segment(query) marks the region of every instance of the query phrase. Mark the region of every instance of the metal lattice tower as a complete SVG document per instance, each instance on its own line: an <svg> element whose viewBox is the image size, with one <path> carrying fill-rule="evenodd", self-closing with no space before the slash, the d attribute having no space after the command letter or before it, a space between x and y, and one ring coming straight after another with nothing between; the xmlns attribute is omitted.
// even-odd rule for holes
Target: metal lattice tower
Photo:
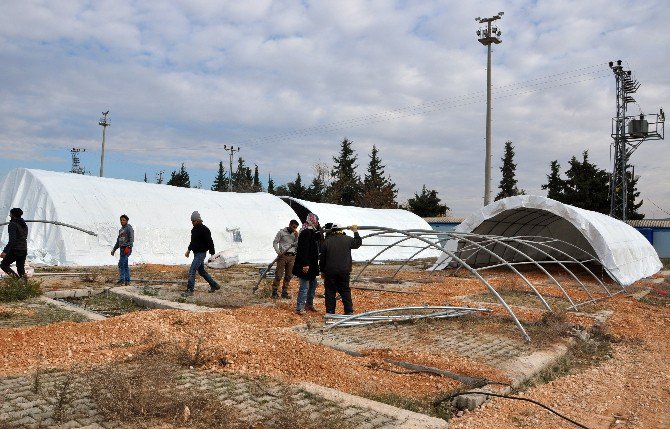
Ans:
<svg viewBox="0 0 670 429"><path fill-rule="evenodd" d="M72 159L72 166L70 171L71 173L80 174L85 174L85 172L84 168L80 165L79 152L85 152L85 149L76 148L72 148L70 151Z"/></svg>
<svg viewBox="0 0 670 429"><path fill-rule="evenodd" d="M634 178L627 172L629 158L643 141L664 139L664 116L662 108L659 114L632 116L627 116L627 105L636 101L632 96L640 86L639 82L633 78L630 70L624 70L620 60L608 63L616 79L616 117L612 119L612 133L614 153L613 166L610 183L610 216L626 221L628 217L628 181Z"/></svg>

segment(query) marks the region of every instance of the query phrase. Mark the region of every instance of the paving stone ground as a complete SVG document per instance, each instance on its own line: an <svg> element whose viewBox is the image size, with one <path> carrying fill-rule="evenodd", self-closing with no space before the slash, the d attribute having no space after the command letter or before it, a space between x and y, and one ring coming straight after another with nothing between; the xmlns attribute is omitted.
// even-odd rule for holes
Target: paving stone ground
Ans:
<svg viewBox="0 0 670 429"><path fill-rule="evenodd" d="M324 398L313 392L267 379L253 379L235 374L193 370L186 370L180 377L180 387L206 390L215 394L223 403L237 408L243 418L251 422L261 420L282 411L282 398L289 398L314 419L325 419L337 412L341 414L346 422L358 428L377 429L395 428L407 423L407 416L392 416L366 407L340 403ZM52 428L61 429L80 428L95 429L130 428L134 426L107 420L97 409L84 382L66 373L58 372L34 375L0 378L0 427L33 429L40 428Z"/></svg>

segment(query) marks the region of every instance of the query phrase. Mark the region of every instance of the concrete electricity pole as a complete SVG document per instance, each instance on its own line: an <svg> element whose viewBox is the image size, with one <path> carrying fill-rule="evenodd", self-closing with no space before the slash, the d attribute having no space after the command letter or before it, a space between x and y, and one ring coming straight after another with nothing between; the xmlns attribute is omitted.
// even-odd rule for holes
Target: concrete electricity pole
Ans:
<svg viewBox="0 0 670 429"><path fill-rule="evenodd" d="M105 141L106 127L110 126L111 122L108 120L107 115L109 114L109 110L102 113L103 117L99 121L99 125L103 127L102 140L101 162L100 165L100 177L104 177L104 159Z"/></svg>
<svg viewBox="0 0 670 429"><path fill-rule="evenodd" d="M491 43L499 44L502 42L500 38L502 32L496 27L492 27L492 22L499 19L503 16L504 12L500 12L496 15L489 18L483 18L477 17L476 21L480 23L487 23L486 28L477 30L478 41L487 47L487 99L486 122L486 147L485 170L484 205L488 205L491 201L491 169L492 153L491 128Z"/></svg>
<svg viewBox="0 0 670 429"><path fill-rule="evenodd" d="M229 154L229 191L231 192L233 191L232 184L232 162L234 153L240 151L240 147L239 146L236 148L233 146L228 147L227 145L224 145L224 150L225 150L230 153Z"/></svg>

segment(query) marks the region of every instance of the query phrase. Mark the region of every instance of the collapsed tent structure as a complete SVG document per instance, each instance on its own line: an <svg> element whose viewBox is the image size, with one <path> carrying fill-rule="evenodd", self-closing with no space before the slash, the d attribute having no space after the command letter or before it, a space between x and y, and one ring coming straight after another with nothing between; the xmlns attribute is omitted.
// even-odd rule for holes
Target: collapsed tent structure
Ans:
<svg viewBox="0 0 670 429"><path fill-rule="evenodd" d="M304 220L303 211L308 209L318 214L323 221L350 224L378 224L399 228L430 228L420 217L403 210L379 210L314 203L293 199L294 204L267 193L236 193L184 188L140 182L30 169L14 169L0 183L0 213L8 213L11 207L22 207L25 220L42 220L50 223L29 223L29 258L32 262L53 265L110 265L117 261L109 254L118 234L120 214L127 214L135 231L135 244L131 261L137 263L183 264L188 262L183 255L189 242L191 229L190 214L197 209L212 232L216 250L237 253L240 262L266 263L276 258L272 242L278 230L288 225L289 220L298 217ZM355 251L354 259L365 260L380 243L371 239L366 241L371 247ZM398 247L386 253L385 259L403 259L407 257L408 248ZM7 231L5 227L0 233L0 242L7 243Z"/></svg>
<svg viewBox="0 0 670 429"><path fill-rule="evenodd" d="M420 230L431 230L430 225L422 218L408 211L399 209L379 209L343 206L332 204L311 202L291 197L281 197L298 215L303 222L309 212L316 214L319 218L321 225L331 222L343 226L355 224L361 226L375 226L385 228L391 228L405 231ZM426 248L418 256L423 258L436 257L441 253L438 249L426 247L421 241L408 237L399 242L395 238L370 232L360 232L363 239L363 246L352 251L352 257L354 261L387 260L405 260L409 258L417 257L417 248Z"/></svg>

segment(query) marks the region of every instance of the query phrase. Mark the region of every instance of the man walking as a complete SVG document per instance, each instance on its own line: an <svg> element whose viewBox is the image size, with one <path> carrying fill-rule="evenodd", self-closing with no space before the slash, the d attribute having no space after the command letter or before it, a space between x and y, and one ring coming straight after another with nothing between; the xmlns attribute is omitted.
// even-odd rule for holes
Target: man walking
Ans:
<svg viewBox="0 0 670 429"><path fill-rule="evenodd" d="M198 211L194 211L191 216L191 220L193 227L191 231L191 240L185 255L188 258L192 250L194 255L188 274L187 290L180 295L183 297L188 297L194 295L195 277L196 270L207 282L211 286L209 292L215 292L221 288L216 282L206 271L204 266L204 262L208 250L211 256L215 253L214 245L210 230L202 223L202 218Z"/></svg>
<svg viewBox="0 0 670 429"><path fill-rule="evenodd" d="M286 299L290 297L288 293L288 289L291 278L297 248L298 238L298 234L297 230L299 223L295 220L291 220L288 227L278 231L273 242L273 246L277 254L277 261L274 281L272 287L272 299L278 298L278 291L280 280L283 278L282 290L281 297Z"/></svg>
<svg viewBox="0 0 670 429"><path fill-rule="evenodd" d="M118 265L119 273L119 277L117 284L121 285L122 284L129 285L130 281L130 271L128 263L129 256L132 252L132 247L134 243L134 231L132 227L128 222L130 218L123 213L120 217L120 221L121 227L114 247L110 254L113 256L116 250L120 248L120 255Z"/></svg>
<svg viewBox="0 0 670 429"><path fill-rule="evenodd" d="M28 228L26 222L22 219L23 211L19 208L12 208L10 211L10 221L8 227L9 241L0 255L2 259L0 263L0 268L6 273L11 276L21 278L25 276L25 263L27 255L27 244ZM9 267L15 261L18 274Z"/></svg>
<svg viewBox="0 0 670 429"><path fill-rule="evenodd" d="M344 313L348 315L353 313L353 305L349 283L350 283L350 274L352 270L352 263L351 250L359 248L362 244L362 239L358 233L356 224L348 227L354 234L353 238L346 235L340 226L333 224L330 232L326 237L321 247L320 262L320 268L321 276L324 280L326 313L334 314L336 309L336 302L335 295L339 292L344 308Z"/></svg>

